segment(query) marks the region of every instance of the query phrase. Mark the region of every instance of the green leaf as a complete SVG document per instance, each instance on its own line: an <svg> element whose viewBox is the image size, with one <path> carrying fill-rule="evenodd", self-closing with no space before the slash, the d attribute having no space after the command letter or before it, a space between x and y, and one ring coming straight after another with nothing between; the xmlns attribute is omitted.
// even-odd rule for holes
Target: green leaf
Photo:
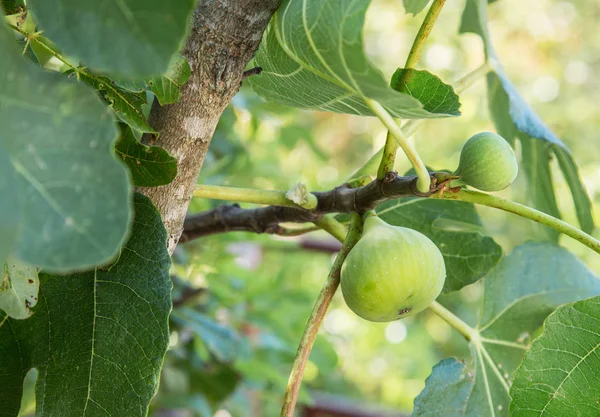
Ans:
<svg viewBox="0 0 600 417"><path fill-rule="evenodd" d="M435 367L415 405L415 416L426 415L436 417L456 416L475 417L508 417L511 378L528 348L531 336L542 324L545 318L557 307L566 302L583 299L600 293L600 281L573 255L564 249L549 242L537 243L532 242L518 247L498 264L484 279L484 295L479 323L474 330L478 336L470 343L472 358L466 366L451 360L443 361ZM448 398L454 399L448 404Z"/></svg>
<svg viewBox="0 0 600 417"><path fill-rule="evenodd" d="M432 374L427 378L424 389L415 400L414 405L413 417L435 416L456 417L466 416L467 400L472 391L474 382L473 375L468 372L464 363L460 362L453 358L449 358L441 361L432 369Z"/></svg>
<svg viewBox="0 0 600 417"><path fill-rule="evenodd" d="M113 110L119 119L137 131L143 133L157 133L148 123L141 107L146 105L147 101L145 92L134 92L126 90L118 86L116 82L107 77L99 75L84 70L77 73L77 77L85 83L93 87L108 104Z"/></svg>
<svg viewBox="0 0 600 417"><path fill-rule="evenodd" d="M191 75L191 69L187 60L180 55L177 60L173 63L165 74L159 77L155 77L147 82L148 87L155 95L161 105L171 104L179 102L180 96L180 89L189 79Z"/></svg>
<svg viewBox="0 0 600 417"><path fill-rule="evenodd" d="M21 217L19 201L15 198L0 198L0 265L4 265L8 255L12 252L14 243L19 233L19 225ZM14 169L8 156L4 152L0 152L0 195L5 196L11 196L15 192L14 185L17 180L17 174ZM2 149L2 136L0 131L0 149ZM2 119L0 112L0 120Z"/></svg>
<svg viewBox="0 0 600 417"><path fill-rule="evenodd" d="M159 374L169 341L168 318L171 307L170 293L171 283L169 276L170 259L166 247L166 233L158 212L147 197L135 195L135 219L131 237L123 248L118 262L108 268L64 276L40 274L40 299L33 316L27 320L1 319L0 338L0 416L17 416L21 399L23 379L29 369L36 367L39 372L36 390L38 417L53 416L69 417L92 416L146 416L148 404L157 390Z"/></svg>
<svg viewBox="0 0 600 417"><path fill-rule="evenodd" d="M542 141L530 140L526 137L521 140L522 149L523 167L528 180L527 197L537 209L560 219L561 215L559 210L554 192L551 166L550 166L552 151L551 145ZM546 226L536 226L536 230L542 230L548 240L558 242L560 233L554 229Z"/></svg>
<svg viewBox="0 0 600 417"><path fill-rule="evenodd" d="M22 0L1 0L0 3L1 7L4 9L4 13L7 15L12 15L10 14L18 13L21 9L25 7L24 1Z"/></svg>
<svg viewBox="0 0 600 417"><path fill-rule="evenodd" d="M562 306L548 317L544 324L544 332L533 344L516 373L511 390L512 401L510 406L511 416L517 417L552 416L596 416L600 414L598 379L598 370L600 366L600 356L597 351L600 346L600 296Z"/></svg>
<svg viewBox="0 0 600 417"><path fill-rule="evenodd" d="M524 149L522 161L529 184L528 190L534 207L560 218L556 202L555 192L552 186L551 172L548 160L553 153L558 159L560 168L571 190L579 222L584 232L591 233L594 228L594 222L591 209L591 203L569 149L565 145L545 124L520 95L506 75L492 45L487 25L487 0L467 0L461 22L460 33L472 32L482 37L486 58L490 61L492 71L487 78L488 98L491 115L498 131L512 146L516 137L520 139ZM546 231L552 241L557 239L557 233Z"/></svg>
<svg viewBox="0 0 600 417"><path fill-rule="evenodd" d="M160 76L154 77L148 80L135 80L129 79L115 80L118 85L123 88L130 91L139 93L148 90L153 92L161 105L177 103L180 98L180 88L188 81L191 74L191 69L187 60L180 55L172 64L166 73Z"/></svg>
<svg viewBox="0 0 600 417"><path fill-rule="evenodd" d="M390 88L380 72L369 63L363 51L362 30L366 11L371 1L335 0L325 1L317 0L284 0L272 21L257 53L254 64L263 68L262 74L251 77L250 82L256 92L266 99L289 106L342 113L364 115L374 115L365 102L369 100L377 101L394 116L405 118L424 118L448 116L453 114L433 113L425 110L420 102L414 98Z"/></svg>
<svg viewBox="0 0 600 417"><path fill-rule="evenodd" d="M100 71L133 78L152 76L164 73L171 62L174 54L179 50L187 29L190 14L195 4L195 0L175 0L167 2L155 0L141 2L134 0L122 0L113 4L103 4L93 0L33 0L28 2L46 36L53 40L66 54L79 58L84 66ZM67 23L69 30L64 30Z"/></svg>
<svg viewBox="0 0 600 417"><path fill-rule="evenodd" d="M405 69L399 68L393 75L391 82L391 87L396 90L408 94L417 99L423 104L423 108L432 113L440 113L458 116L461 114L459 110L461 105L458 96L450 85L445 84L441 79L428 71L411 69Z"/></svg>
<svg viewBox="0 0 600 417"><path fill-rule="evenodd" d="M600 280L576 257L565 249L548 242L530 242L518 247L495 268L484 280L484 289L483 310L478 327L483 336L490 338L508 340L515 342L522 338L524 332L531 334L542 324L544 319L558 306L565 303L586 298L600 293Z"/></svg>
<svg viewBox="0 0 600 417"><path fill-rule="evenodd" d="M189 328L200 337L211 353L221 362L231 362L237 357L240 347L240 340L238 335L231 329L221 325L210 318L189 308L184 307L174 311L172 317L174 321L184 326Z"/></svg>
<svg viewBox="0 0 600 417"><path fill-rule="evenodd" d="M579 170L570 152L561 147L555 147L554 152L561 170L570 189L574 203L578 220L583 231L591 234L595 227L592 215L592 205L589 197L579 173Z"/></svg>
<svg viewBox="0 0 600 417"><path fill-rule="evenodd" d="M0 311L4 311L8 316L17 319L25 319L31 316L31 309L37 304L38 296L39 281L37 269L20 263L10 258L4 266L3 279L0 283Z"/></svg>
<svg viewBox="0 0 600 417"><path fill-rule="evenodd" d="M419 13L426 7L429 2L429 0L403 0L404 8L405 6L406 13L411 13L415 16Z"/></svg>
<svg viewBox="0 0 600 417"><path fill-rule="evenodd" d="M444 257L447 274L444 291L455 291L480 279L499 261L502 255L502 248L491 238L480 233L483 227L474 205L467 203L418 198L404 198L379 205L376 210L378 215L384 220L390 224L414 229L426 235L438 246Z"/></svg>
<svg viewBox="0 0 600 417"><path fill-rule="evenodd" d="M167 151L160 147L156 146L146 146L139 142L129 127L123 127L121 130L121 135L115 146L115 151L128 167L132 177L133 185L143 187L152 187L169 184L176 177L177 171L177 159L170 155Z"/></svg>
<svg viewBox="0 0 600 417"><path fill-rule="evenodd" d="M20 220L11 226L18 229L18 234L0 234L0 249L12 245L18 259L26 263L58 271L89 267L108 261L116 254L128 230L130 222L130 188L126 168L117 161L112 149L116 133L113 118L95 94L87 87L65 79L61 75L43 71L22 58L14 46L14 39L5 27L0 27L0 49L4 52L0 61L0 127L0 177L7 180L0 180L2 217L8 215L14 219L16 209Z"/></svg>

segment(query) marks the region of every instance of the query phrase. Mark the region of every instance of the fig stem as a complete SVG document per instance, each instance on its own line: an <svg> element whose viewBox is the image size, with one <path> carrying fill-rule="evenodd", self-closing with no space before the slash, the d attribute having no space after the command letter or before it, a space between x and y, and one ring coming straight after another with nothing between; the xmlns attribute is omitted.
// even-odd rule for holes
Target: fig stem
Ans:
<svg viewBox="0 0 600 417"><path fill-rule="evenodd" d="M428 193L430 189L430 178L428 170L415 149L410 143L397 122L391 115L379 102L365 98L365 102L371 110L381 121L387 128L390 135L392 135L403 150L414 168L418 177L417 188L421 193Z"/></svg>
<svg viewBox="0 0 600 417"><path fill-rule="evenodd" d="M467 341L473 341L475 342L479 340L479 335L478 331L470 326L446 308L436 301L435 301L427 308L445 321L451 326L457 330L460 334L464 336Z"/></svg>
<svg viewBox="0 0 600 417"><path fill-rule="evenodd" d="M294 411L302 381L303 373L320 326L333 297L340 283L340 270L345 259L360 237L362 227L361 216L357 213L353 213L352 216L350 226L347 236L340 236L337 232L334 236L344 243L335 260L324 285L321 290L305 327L292 368L284 397L280 417L293 417ZM345 228L341 223L337 229Z"/></svg>
<svg viewBox="0 0 600 417"><path fill-rule="evenodd" d="M416 36L404 66L404 70L414 68L418 62L425 44L446 1L447 0L434 0ZM377 175L377 180L382 180L388 172L394 171L395 161L399 144L389 130L386 137L386 142L383 149L383 153ZM401 88L401 92L406 93L406 86L409 80L410 72L405 70L402 74L400 82Z"/></svg>
<svg viewBox="0 0 600 417"><path fill-rule="evenodd" d="M420 28L417 34L407 58L404 69L415 68L420 58L422 51L427 40L446 1L447 0L434 0L427 14L424 19ZM404 85L406 80L402 77L401 84ZM407 72L403 73L407 75Z"/></svg>
<svg viewBox="0 0 600 417"><path fill-rule="evenodd" d="M394 171L395 165L395 161L397 152L399 145L398 143L388 130L386 137L386 141L383 148L383 152L377 174L377 180L383 180L388 172Z"/></svg>
<svg viewBox="0 0 600 417"><path fill-rule="evenodd" d="M253 189L211 185L197 185L193 192L193 196L220 200L235 201L268 205L295 207L301 207L286 197L286 192L282 191Z"/></svg>
<svg viewBox="0 0 600 417"><path fill-rule="evenodd" d="M461 201L473 203L495 208L509 212L550 227L582 243L591 249L600 254L600 241L588 234L564 221L525 205L521 204L485 193L471 190L462 190L456 193L444 193L441 195L433 195L429 198Z"/></svg>
<svg viewBox="0 0 600 417"><path fill-rule="evenodd" d="M330 234L341 242L345 242L344 241L348 232L346 226L336 220L334 214L328 214L315 221L314 224L318 226Z"/></svg>
<svg viewBox="0 0 600 417"><path fill-rule="evenodd" d="M458 95L463 92L478 80L489 72L490 67L487 61L484 64L461 78L454 83L453 86ZM367 162L352 175L350 179L356 178L365 175L371 174L376 170L379 165L383 155L385 146L378 150ZM410 137L422 126L426 119L414 119L406 122L402 125L402 129L404 132L406 137Z"/></svg>

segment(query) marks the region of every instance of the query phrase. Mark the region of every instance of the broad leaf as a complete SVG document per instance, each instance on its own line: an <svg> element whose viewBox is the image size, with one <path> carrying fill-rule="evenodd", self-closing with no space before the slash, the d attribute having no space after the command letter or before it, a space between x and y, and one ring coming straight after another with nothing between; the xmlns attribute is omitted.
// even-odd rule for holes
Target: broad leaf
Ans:
<svg viewBox="0 0 600 417"><path fill-rule="evenodd" d="M423 391L415 404L415 415L486 417L499 417L508 416L510 397L509 392L513 374L528 348L531 336L542 324L545 318L557 307L566 302L583 299L600 293L600 281L573 255L564 249L550 243L528 243L518 247L484 278L484 295L479 324L474 330L476 336L471 343L472 358L468 366L446 360L436 366ZM434 413L424 414L432 404L443 404L449 395L454 399L449 407L436 407ZM445 383L449 391L443 390L437 383Z"/></svg>
<svg viewBox="0 0 600 417"><path fill-rule="evenodd" d="M58 44L65 53L79 58L84 66L100 71L135 78L158 75L165 72L179 48L187 31L189 16L195 4L195 0L175 0L166 2L159 0L124 0L114 3L104 3L93 0L32 0L27 3L32 9L44 34ZM69 30L64 30L67 23Z"/></svg>
<svg viewBox="0 0 600 417"><path fill-rule="evenodd" d="M8 245L13 245L19 259L29 264L55 270L90 267L107 261L115 255L127 232L130 221L130 189L126 168L115 158L112 148L117 133L110 113L91 89L61 76L41 70L22 58L14 46L14 39L5 27L0 27L0 48L3 52L0 64L0 185L2 216L15 219L15 209L21 218L13 227L18 229L18 236L14 236L15 231L0 234L0 257ZM11 229L11 225L3 225L4 219L0 223L0 229Z"/></svg>
<svg viewBox="0 0 600 417"><path fill-rule="evenodd" d="M132 177L132 181L135 186L146 187L151 187L169 184L176 177L177 171L177 159L170 155L167 151L160 147L156 146L146 146L139 142L129 127L122 127L121 131L121 135L115 146L115 151L118 155L128 167Z"/></svg>
<svg viewBox="0 0 600 417"><path fill-rule="evenodd" d="M536 243L530 242L518 247L495 268L484 280L484 288L483 311L478 327L484 337L515 341L523 336L523 332L533 333L542 323L544 319L558 306L565 303L586 298L600 293L600 280L575 256L563 248L550 243Z"/></svg>
<svg viewBox="0 0 600 417"><path fill-rule="evenodd" d="M143 133L157 133L148 123L142 109L143 105L147 104L146 95L144 91L138 92L132 92L119 87L116 82L107 77L91 73L85 69L77 73L77 77L82 81L96 89L100 95L110 106L118 117L125 123L137 131Z"/></svg>
<svg viewBox="0 0 600 417"><path fill-rule="evenodd" d="M598 371L600 367L600 357L598 349L600 348L600 296L562 306L548 317L544 324L544 332L534 343L516 372L511 391L512 401L510 407L511 416L517 417L554 416L596 416L600 414Z"/></svg>
<svg viewBox="0 0 600 417"><path fill-rule="evenodd" d="M38 417L53 416L69 417L114 415L119 416L146 416L148 404L157 389L160 370L169 341L168 318L171 307L170 295L171 283L169 276L170 259L166 247L166 233L158 212L147 197L135 195L135 219L131 237L123 248L118 262L108 268L64 276L40 274L40 299L33 316L27 320L0 319L3 324L0 328L0 417L16 416L20 405L24 377L31 368L36 367L39 372L36 390Z"/></svg>
<svg viewBox="0 0 600 417"><path fill-rule="evenodd" d="M432 113L442 113L457 116L461 114L459 110L461 105L458 96L450 85L445 84L440 78L424 70L406 69L399 68L393 75L391 82L391 87L396 90L410 95L418 100L423 104L423 108Z"/></svg>
<svg viewBox="0 0 600 417"><path fill-rule="evenodd" d="M473 205L468 203L418 198L404 198L384 203L377 207L377 214L388 223L399 226L408 227L419 231L427 236L438 246L444 257L447 274L444 291L455 291L483 277L498 262L502 255L502 249L493 239L480 233L483 227L480 219Z"/></svg>
<svg viewBox="0 0 600 417"><path fill-rule="evenodd" d="M488 76L487 83L491 115L498 131L512 144L517 136L522 143L524 150L522 163L529 183L528 191L535 207L556 217L560 217L556 203L556 198L550 173L549 160L552 154L559 160L559 165L571 190L579 222L584 232L591 233L594 227L590 200L570 152L561 140L550 130L519 94L505 73L493 48L487 26L487 2L483 0L467 0L462 19L460 33L472 32L482 37L486 56L489 60L493 70ZM557 239L557 234L549 231L548 235L553 239Z"/></svg>
<svg viewBox="0 0 600 417"><path fill-rule="evenodd" d="M0 198L0 265L4 265L8 255L12 252L15 239L18 236L20 219L21 218L19 201L15 198ZM12 166L10 159L4 152L0 152L0 195L7 196L11 196L15 192L13 187L17 180L17 174ZM2 147L2 137L0 132L0 150ZM0 120L3 118L0 113Z"/></svg>
<svg viewBox="0 0 600 417"><path fill-rule="evenodd" d="M31 316L31 309L37 304L38 296L39 282L37 269L20 263L13 259L9 259L3 269L3 278L0 282L0 311L4 311L8 317L16 319L25 319Z"/></svg>
<svg viewBox="0 0 600 417"><path fill-rule="evenodd" d="M403 0L404 8L405 6L406 13L411 13L416 16L419 13L426 7L429 2L429 0Z"/></svg>
<svg viewBox="0 0 600 417"><path fill-rule="evenodd" d="M368 100L377 101L393 115L405 118L422 118L448 116L441 108L439 113L428 112L419 101L409 95L397 92L390 88L380 72L369 63L363 51L362 30L366 11L371 1L335 0L326 1L316 0L284 0L272 21L257 53L254 64L263 68L262 74L251 77L250 82L256 92L268 100L295 107L362 115L374 115L367 104Z"/></svg>

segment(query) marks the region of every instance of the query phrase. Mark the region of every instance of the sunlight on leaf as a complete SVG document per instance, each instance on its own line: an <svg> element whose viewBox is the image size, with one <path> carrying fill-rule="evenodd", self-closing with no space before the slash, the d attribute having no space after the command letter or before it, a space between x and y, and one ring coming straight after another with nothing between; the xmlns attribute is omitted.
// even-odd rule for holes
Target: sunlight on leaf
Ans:
<svg viewBox="0 0 600 417"><path fill-rule="evenodd" d="M324 2L319 0L284 0L273 19L257 53L254 64L263 68L262 74L251 77L250 82L255 91L266 99L282 104L296 107L360 115L374 115L364 101L371 100L379 102L392 115L405 118L424 118L450 116L457 114L444 108L427 111L421 102L407 94L400 93L390 88L380 72L369 63L363 51L362 31L366 11L371 1L333 0Z"/></svg>

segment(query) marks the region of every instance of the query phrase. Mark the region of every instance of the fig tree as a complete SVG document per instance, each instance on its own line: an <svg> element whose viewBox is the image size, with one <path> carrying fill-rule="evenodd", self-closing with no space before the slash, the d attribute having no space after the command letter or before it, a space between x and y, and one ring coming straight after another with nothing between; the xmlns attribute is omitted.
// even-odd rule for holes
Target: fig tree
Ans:
<svg viewBox="0 0 600 417"><path fill-rule="evenodd" d="M444 261L441 253L434 243L424 235L414 230L390 225L374 215L365 220L363 235L348 255L341 269L341 286L344 299L351 310L359 316L369 321L380 322L392 321L412 315L423 310L433 302L442 290L446 275Z"/></svg>
<svg viewBox="0 0 600 417"><path fill-rule="evenodd" d="M514 180L518 173L518 165L514 151L510 145L505 139L495 133L487 132L482 132L471 137L465 144L461 152L459 166L455 172L463 183L483 191L499 191L509 186Z"/></svg>

